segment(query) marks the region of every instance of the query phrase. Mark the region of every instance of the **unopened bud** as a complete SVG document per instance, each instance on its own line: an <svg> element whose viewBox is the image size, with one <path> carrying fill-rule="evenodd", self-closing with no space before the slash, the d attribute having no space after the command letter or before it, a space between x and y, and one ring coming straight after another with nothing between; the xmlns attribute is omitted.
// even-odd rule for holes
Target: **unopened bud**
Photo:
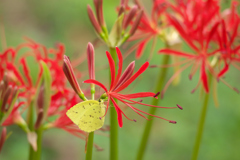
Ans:
<svg viewBox="0 0 240 160"><path fill-rule="evenodd" d="M64 59L63 68L64 73L68 80L74 90L78 95L83 94L77 81L72 67L69 59L66 55L64 55Z"/></svg>
<svg viewBox="0 0 240 160"><path fill-rule="evenodd" d="M5 112L6 111L6 107L7 103L12 91L12 86L9 86L3 96L1 108L1 112Z"/></svg>
<svg viewBox="0 0 240 160"><path fill-rule="evenodd" d="M121 6L118 13L118 18L123 12L124 14L125 10L123 6Z"/></svg>
<svg viewBox="0 0 240 160"><path fill-rule="evenodd" d="M102 31L100 26L96 19L94 14L90 6L88 4L87 9L88 15L90 20L92 24L95 29L95 31L99 34L101 34Z"/></svg>
<svg viewBox="0 0 240 160"><path fill-rule="evenodd" d="M43 109L40 109L38 115L37 114L37 119L35 125L35 129L38 129L40 126L42 122L43 116Z"/></svg>
<svg viewBox="0 0 240 160"><path fill-rule="evenodd" d="M129 33L130 35L134 35L135 31L136 31L139 24L142 16L143 14L143 10L141 10L139 14L137 16L130 31Z"/></svg>
<svg viewBox="0 0 240 160"><path fill-rule="evenodd" d="M87 57L88 63L89 77L91 79L95 79L95 57L94 48L92 44L90 43L88 43L87 50Z"/></svg>
<svg viewBox="0 0 240 160"><path fill-rule="evenodd" d="M96 8L96 13L98 21L98 22L100 25L101 26L105 26L105 24L103 14L103 0L94 0L95 10Z"/></svg>
<svg viewBox="0 0 240 160"><path fill-rule="evenodd" d="M125 30L135 16L135 15L137 11L137 7L135 4L134 8L133 6L129 13L124 20L123 25L123 29Z"/></svg>
<svg viewBox="0 0 240 160"><path fill-rule="evenodd" d="M39 92L37 99L37 108L40 109L38 110L43 109L44 103L44 87L43 83L40 87Z"/></svg>

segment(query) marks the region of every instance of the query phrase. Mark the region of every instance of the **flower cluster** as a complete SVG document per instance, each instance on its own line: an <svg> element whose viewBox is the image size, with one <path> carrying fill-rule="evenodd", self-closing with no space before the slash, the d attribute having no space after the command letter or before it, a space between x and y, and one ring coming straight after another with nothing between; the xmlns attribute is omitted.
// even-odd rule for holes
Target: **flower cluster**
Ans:
<svg viewBox="0 0 240 160"><path fill-rule="evenodd" d="M135 107L133 107L133 104L145 105L146 106L161 108L178 108L182 109L178 104L177 106L179 107L165 107L157 106L141 103L141 101L137 101L132 99L148 97L158 98L159 93L145 92L136 93L130 94L124 94L118 93L125 89L140 75L148 68L149 64L149 62L145 62L135 74L133 74L135 66L135 61L131 62L122 74L123 57L117 46L116 48L116 52L119 60L117 76L115 72L116 67L113 59L111 55L108 51L106 53L108 60L110 68L111 74L111 79L110 88L108 89L101 83L98 81L93 79L85 80L84 83L92 83L97 85L101 87L105 92L101 97L101 99L107 99L107 111L109 106L110 101L112 102L116 110L118 117L118 123L121 128L123 124L122 119L122 115L124 115L127 119L132 121L136 121L136 120L128 118L121 109L114 99L116 99L123 103L129 107L138 114L146 119L147 119L142 113L155 117L163 119L170 122L171 123L176 123L176 121L168 120L164 118L154 115L150 114L139 109Z"/></svg>
<svg viewBox="0 0 240 160"><path fill-rule="evenodd" d="M170 11L166 14L166 18L169 24L175 28L176 30L193 51L194 52L188 53L172 49L162 49L158 52L161 54L171 55L184 58L185 59L173 65L183 65L171 78L166 85L162 93L164 93L173 80L185 69L192 66L189 76L190 81L197 71L200 70L200 77L197 85L192 92L196 90L201 83L202 83L204 89L208 94L209 90L208 72L218 80L223 82L232 89L238 92L237 89L232 87L226 82L222 78L229 69L230 64L239 69L239 66L235 63L239 61L239 52L240 46L237 42L237 35L239 35L239 16L236 11L236 7L237 3L233 1L231 9L221 12L220 9L220 1L211 0L203 1L188 0L190 1L185 1L177 2L174 4L169 3L168 6Z"/></svg>
<svg viewBox="0 0 240 160"><path fill-rule="evenodd" d="M94 0L94 5L96 12L96 16L95 16L93 11L89 4L87 7L88 15L91 22L94 28L97 33L101 38L109 47L114 48L115 46L119 46L125 42L130 36L134 35L135 31L138 26L143 13L143 11L142 10L138 11L137 6L133 6L130 10L127 4L127 1L122 1L118 10L118 17L110 33L108 33L108 32L105 21L103 15L103 0ZM129 27L132 22L132 26L130 30L128 30L128 26Z"/></svg>
<svg viewBox="0 0 240 160"><path fill-rule="evenodd" d="M56 45L56 48L51 48L49 49L44 46L29 39L28 38L26 43L21 44L15 48L9 48L0 55L0 64L1 62L0 71L0 91L1 125L4 126L15 124L19 125L25 132L29 133L39 128L47 129L55 127L65 130L72 134L84 139L85 134L83 131L79 130L65 114L68 109L73 105L79 102L80 100L76 94L72 90L67 87L62 68L63 61L62 58L64 54L64 45L60 43ZM28 116L28 120L24 120L25 118L21 116L23 112L31 112L36 109L37 118L35 122L30 122ZM30 60L33 60L35 64L34 69L29 67ZM58 116L53 122L49 121L49 117ZM50 75L45 71L49 70L49 74ZM30 125L33 123L33 126Z"/></svg>

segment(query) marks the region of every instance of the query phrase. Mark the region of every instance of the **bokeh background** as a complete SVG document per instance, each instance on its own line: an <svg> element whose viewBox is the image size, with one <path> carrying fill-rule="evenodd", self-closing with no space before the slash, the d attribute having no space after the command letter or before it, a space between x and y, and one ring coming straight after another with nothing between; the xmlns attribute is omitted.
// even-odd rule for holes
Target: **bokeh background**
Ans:
<svg viewBox="0 0 240 160"><path fill-rule="evenodd" d="M43 0L39 1L27 0L0 0L0 23L5 29L7 46L15 46L25 41L22 37L28 37L48 47L53 47L56 42L61 42L65 44L66 50L65 54L75 59L85 53L87 42L95 41L97 37L91 24L88 18L86 8L87 4L93 5L92 0ZM153 129L150 137L145 156L145 160L174 160L176 159L187 160L191 158L192 150L194 143L197 126L202 103L201 98L201 90L199 89L193 94L190 93L197 83L198 79L197 73L191 82L188 78L189 69L183 72L179 85L171 85L167 91L163 100L161 100L161 105L166 106L174 106L179 103L184 109L182 111L177 109L173 110L169 110L159 109L156 115L178 121L175 125L159 119L154 119ZM210 100L202 142L200 150L199 160L224 160L228 159L235 160L239 159L240 155L240 100L239 95L223 84L219 82L218 89L219 107L215 106L211 97ZM84 159L85 155L84 150L85 141L61 130L57 129L52 129L44 133L42 160L64 160L68 159L75 160ZM119 129L119 160L125 159L131 160L136 157L136 153L144 127L146 120L139 116L129 109L124 110L131 118L135 118L137 122L133 122L123 119L123 128ZM27 138L24 132L16 126L12 126L7 129L13 133L6 142L0 155L0 160L13 160L17 159L24 160L28 158L28 147ZM136 82L134 85L130 86L128 91L134 92L145 91L154 91L156 81L159 68L149 68ZM108 82L108 70L105 66L108 64L105 54L107 48L104 44L100 44L96 50L96 67L104 68L96 72L96 78L107 85ZM109 143L108 132L96 132L94 142L103 148L103 151L98 151L94 148L93 159L104 160L109 158ZM116 7L120 1L104 0L103 4L104 10L104 15L108 28L111 28L117 16ZM233 86L240 88L240 75L238 70L232 67L225 77L225 80ZM159 40L150 64L158 64L162 61L162 56L156 54L157 50L164 46ZM142 58L136 61L136 69L145 62L149 55L150 49L148 45ZM125 67L136 58L133 52L124 62ZM87 64L86 61L79 65L79 70L83 72L87 72ZM149 12L152 4L148 0L142 0ZM85 76L78 80L83 88L87 88L89 85L82 85L81 82L89 77ZM223 1L223 8L230 6L230 1ZM167 79L169 79L173 73L173 69L170 67ZM144 107L138 106L145 111L148 111L148 107ZM127 47L121 47L122 52L126 51ZM110 124L107 114L106 125ZM148 99L143 102L150 103L152 99ZM97 91L102 92L98 87ZM183 45L183 49L188 48Z"/></svg>

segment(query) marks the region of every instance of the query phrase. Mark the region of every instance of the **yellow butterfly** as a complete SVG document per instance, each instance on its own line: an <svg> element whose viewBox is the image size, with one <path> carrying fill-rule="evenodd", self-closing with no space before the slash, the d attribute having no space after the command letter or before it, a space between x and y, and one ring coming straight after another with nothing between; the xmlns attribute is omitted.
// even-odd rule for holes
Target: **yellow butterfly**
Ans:
<svg viewBox="0 0 240 160"><path fill-rule="evenodd" d="M82 130L89 133L94 131L100 129L104 124L105 117L103 117L105 114L105 110L106 106L104 104L102 100L101 102L94 100L89 100L77 104L68 110L67 113L66 113L69 118Z"/></svg>

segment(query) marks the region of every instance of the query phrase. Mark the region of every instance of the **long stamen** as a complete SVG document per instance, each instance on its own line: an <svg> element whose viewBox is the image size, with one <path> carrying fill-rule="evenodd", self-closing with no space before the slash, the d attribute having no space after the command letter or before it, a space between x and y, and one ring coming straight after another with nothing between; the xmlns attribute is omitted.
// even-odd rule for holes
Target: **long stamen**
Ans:
<svg viewBox="0 0 240 160"><path fill-rule="evenodd" d="M161 98L163 98L164 94L166 91L168 87L175 78L182 72L187 68L193 63L195 62L190 62L192 63L187 64L181 68L176 72L175 73L169 80L166 84L163 90L162 89Z"/></svg>

